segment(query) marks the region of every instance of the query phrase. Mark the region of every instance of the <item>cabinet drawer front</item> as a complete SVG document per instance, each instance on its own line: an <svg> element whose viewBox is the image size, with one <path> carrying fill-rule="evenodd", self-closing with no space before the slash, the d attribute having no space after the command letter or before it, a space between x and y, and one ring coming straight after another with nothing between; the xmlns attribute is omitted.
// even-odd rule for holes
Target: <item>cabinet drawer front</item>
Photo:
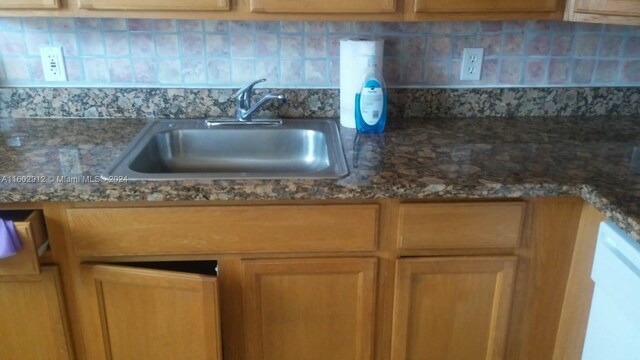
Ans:
<svg viewBox="0 0 640 360"><path fill-rule="evenodd" d="M445 203L423 204L402 204L400 210L400 220L398 244L399 249L432 249L455 248L514 248L519 246L522 231L525 209L525 202L482 202L480 203Z"/></svg>
<svg viewBox="0 0 640 360"><path fill-rule="evenodd" d="M13 220L17 234L23 247L14 255L0 260L0 275L24 275L37 274L40 272L38 256L38 249L46 240L46 232L43 214L40 210L34 211L0 211L0 216L5 220Z"/></svg>
<svg viewBox="0 0 640 360"><path fill-rule="evenodd" d="M396 11L396 0L352 0L348 1L334 0L317 1L313 0L250 0L250 11L256 13L335 13L391 13Z"/></svg>
<svg viewBox="0 0 640 360"><path fill-rule="evenodd" d="M67 213L72 241L76 253L83 256L178 254L253 252L375 250L378 216L378 205L304 205L300 206L247 206L134 208L70 209Z"/></svg>
<svg viewBox="0 0 640 360"><path fill-rule="evenodd" d="M171 10L182 11L229 10L229 0L191 0L187 2L164 0L139 0L135 1L119 0L78 0L78 5L80 9L113 10L143 10L156 11Z"/></svg>

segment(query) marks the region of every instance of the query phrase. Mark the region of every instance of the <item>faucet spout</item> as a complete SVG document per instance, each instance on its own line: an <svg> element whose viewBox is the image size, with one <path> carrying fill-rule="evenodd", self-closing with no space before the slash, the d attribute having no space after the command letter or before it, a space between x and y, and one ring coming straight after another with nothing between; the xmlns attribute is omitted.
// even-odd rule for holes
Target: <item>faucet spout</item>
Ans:
<svg viewBox="0 0 640 360"><path fill-rule="evenodd" d="M281 94L277 95L271 94L267 94L252 106L248 109L243 111L243 118L246 122L251 120L251 115L263 105L268 102L273 101L277 101L280 105L286 103L286 97Z"/></svg>
<svg viewBox="0 0 640 360"><path fill-rule="evenodd" d="M251 107L251 93L254 85L265 80L264 78L256 81L244 88L238 91L235 96L236 98L236 117L238 121L251 121L252 114L269 101L277 101L280 105L286 102L286 97L281 94L277 95L273 94L267 94Z"/></svg>

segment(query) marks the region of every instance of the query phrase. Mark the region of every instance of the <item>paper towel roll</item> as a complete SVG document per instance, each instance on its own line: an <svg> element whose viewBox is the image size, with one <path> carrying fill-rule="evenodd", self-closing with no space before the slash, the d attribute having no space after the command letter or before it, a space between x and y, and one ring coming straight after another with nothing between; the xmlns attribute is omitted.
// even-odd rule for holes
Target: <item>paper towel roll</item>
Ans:
<svg viewBox="0 0 640 360"><path fill-rule="evenodd" d="M373 54L377 59L377 65L378 69L382 74L383 66L383 48L384 40L380 39L366 39L357 38L353 39L342 39L340 42L340 122L343 127L355 128L355 96L357 92L368 65L368 60Z"/></svg>

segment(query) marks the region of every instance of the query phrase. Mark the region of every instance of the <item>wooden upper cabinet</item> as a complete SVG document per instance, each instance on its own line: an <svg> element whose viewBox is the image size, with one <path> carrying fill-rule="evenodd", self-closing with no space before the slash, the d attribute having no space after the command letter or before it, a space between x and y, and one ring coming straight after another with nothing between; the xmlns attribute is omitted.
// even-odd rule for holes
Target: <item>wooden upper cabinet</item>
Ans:
<svg viewBox="0 0 640 360"><path fill-rule="evenodd" d="M585 22L608 23L632 25L640 25L640 1L636 0L567 0L567 6L565 14L565 20Z"/></svg>
<svg viewBox="0 0 640 360"><path fill-rule="evenodd" d="M433 359L444 360L475 359L492 360L504 358L506 338L514 281L516 258L512 256L502 257L454 257L401 259L397 264L392 333L392 360L414 360Z"/></svg>
<svg viewBox="0 0 640 360"><path fill-rule="evenodd" d="M169 10L180 11L205 11L230 10L230 0L191 0L183 1L161 0L139 0L135 1L123 0L78 0L78 8L83 9L110 10L131 10L154 11L165 11Z"/></svg>
<svg viewBox="0 0 640 360"><path fill-rule="evenodd" d="M0 359L38 360L43 359L60 360L73 358L67 324L65 309L60 281L56 267L49 266L41 268L40 274L34 275L8 276L0 276Z"/></svg>
<svg viewBox="0 0 640 360"><path fill-rule="evenodd" d="M328 359L353 360L372 360L376 271L376 258L354 258L336 259L293 259L249 260L243 261L244 269L244 303L246 360L324 360Z"/></svg>
<svg viewBox="0 0 640 360"><path fill-rule="evenodd" d="M55 9L60 7L60 0L4 0L0 2L0 9Z"/></svg>
<svg viewBox="0 0 640 360"><path fill-rule="evenodd" d="M552 19L561 19L564 6L564 0L476 0L472 1L466 0L407 0L406 9L407 19L412 20L439 19L446 20L459 20L478 19L489 20L514 19L543 19L547 18Z"/></svg>
<svg viewBox="0 0 640 360"><path fill-rule="evenodd" d="M392 13L396 11L396 0L326 0L322 1L312 0L250 0L250 11L256 13L323 13L330 14L351 13L358 14L367 13L371 14L378 13Z"/></svg>
<svg viewBox="0 0 640 360"><path fill-rule="evenodd" d="M217 285L217 279L213 276L183 272L107 265L84 265L82 270L84 287L83 300L88 311L86 330L89 337L100 340L87 343L87 359L196 359L221 360L221 350Z"/></svg>

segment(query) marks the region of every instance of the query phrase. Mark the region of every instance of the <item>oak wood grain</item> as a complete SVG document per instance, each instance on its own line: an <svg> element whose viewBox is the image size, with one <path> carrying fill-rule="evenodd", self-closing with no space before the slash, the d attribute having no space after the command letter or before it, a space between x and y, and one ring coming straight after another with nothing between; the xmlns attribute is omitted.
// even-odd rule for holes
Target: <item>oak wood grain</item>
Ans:
<svg viewBox="0 0 640 360"><path fill-rule="evenodd" d="M400 220L398 242L398 249L442 249L471 248L517 248L521 238L526 202L516 202L471 202L449 203L419 203L401 204L400 209Z"/></svg>
<svg viewBox="0 0 640 360"><path fill-rule="evenodd" d="M79 9L112 10L124 10L129 11L133 10L154 11L184 10L193 11L221 11L230 9L230 0L194 0L182 1L160 0L139 0L135 1L121 0L77 0Z"/></svg>
<svg viewBox="0 0 640 360"><path fill-rule="evenodd" d="M516 263L516 256L494 257L480 257L469 257L412 258L399 260L397 264L391 360L416 360L430 358L442 360L473 359L503 359L512 298L512 294Z"/></svg>
<svg viewBox="0 0 640 360"><path fill-rule="evenodd" d="M552 359L571 261L583 203L583 199L572 197L529 199L525 233L527 234L520 248L516 251L519 261L514 300L514 304L510 327L510 336L507 348L507 359Z"/></svg>
<svg viewBox="0 0 640 360"><path fill-rule="evenodd" d="M86 290L95 294L86 301L96 301L92 304L94 317L89 319L92 323L92 327L102 334L101 344L87 343L91 359L204 359L215 360L222 359L217 288L217 279L212 276L123 266L101 265L84 265L83 270L91 281Z"/></svg>
<svg viewBox="0 0 640 360"><path fill-rule="evenodd" d="M0 359L40 360L45 359L60 360L73 358L64 302L64 297L56 266L44 266L39 274L33 275L9 276L0 276Z"/></svg>
<svg viewBox="0 0 640 360"><path fill-rule="evenodd" d="M119 208L69 209L67 213L72 241L76 252L80 256L179 254L251 252L358 250L372 250L376 249L378 218L378 205L322 205L254 206Z"/></svg>
<svg viewBox="0 0 640 360"><path fill-rule="evenodd" d="M392 13L396 11L396 0L353 0L349 1L335 0L316 1L314 0L249 0L251 12L278 13L307 13L324 14L347 13L361 14L362 13Z"/></svg>
<svg viewBox="0 0 640 360"><path fill-rule="evenodd" d="M0 9L55 9L60 7L60 0L4 0L0 2Z"/></svg>
<svg viewBox="0 0 640 360"><path fill-rule="evenodd" d="M376 293L376 258L324 258L318 259L244 260L244 308L246 339L246 360L303 360L347 359L359 360L372 359L373 351L374 308Z"/></svg>
<svg viewBox="0 0 640 360"><path fill-rule="evenodd" d="M591 273L600 222L604 220L605 216L592 206L585 203L583 207L571 261L571 265L564 298L555 344L553 360L578 360L582 358L582 353L594 287L594 283L591 278Z"/></svg>

